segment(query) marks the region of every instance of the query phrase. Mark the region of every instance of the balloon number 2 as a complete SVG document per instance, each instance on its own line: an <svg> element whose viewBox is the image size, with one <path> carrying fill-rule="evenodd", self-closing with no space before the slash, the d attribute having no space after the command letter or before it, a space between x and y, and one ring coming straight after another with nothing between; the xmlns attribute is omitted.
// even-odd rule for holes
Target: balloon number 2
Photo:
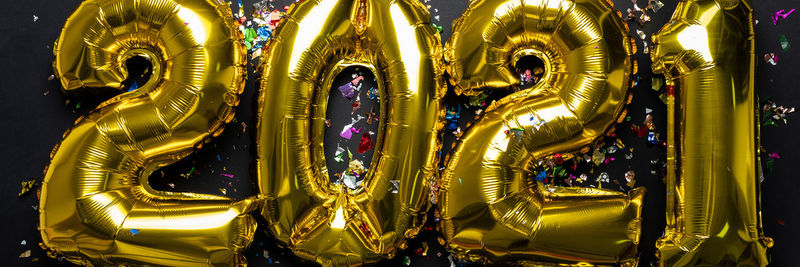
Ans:
<svg viewBox="0 0 800 267"><path fill-rule="evenodd" d="M244 85L246 54L231 20L230 8L217 2L194 0L178 3L170 1L89 0L83 2L67 22L55 47L56 60L54 66L65 91L109 88L120 89L127 72L124 66L127 59L136 56L146 57L153 65L153 78L136 90L114 97L80 119L53 151L51 162L45 173L40 206L40 228L44 246L77 264L102 265L129 263L174 266L236 263L245 259L238 253L251 243L257 222L248 214L258 206L255 198L238 201L212 195L154 191L145 180L155 170L187 156L211 137L221 133L224 123L230 121Z"/></svg>
<svg viewBox="0 0 800 267"><path fill-rule="evenodd" d="M531 171L540 160L555 153L569 153L578 151L604 136L623 113L631 78L637 68L631 56L636 49L618 12L606 1L518 1L474 0L454 24L452 37L447 46L448 69L459 91L469 95L487 88L509 90L521 83L514 69L515 61L525 56L537 56L544 62L544 74L534 87L511 94L489 106L459 140L443 172L439 204L443 233L451 250L474 261L531 263L538 262L613 264L635 264L640 225L643 188L633 189L629 195L609 190L586 188L558 188L537 183Z"/></svg>
<svg viewBox="0 0 800 267"><path fill-rule="evenodd" d="M551 187L532 180L531 171L539 161L557 153L572 155L613 130L614 123L624 116L632 75L636 73L635 46L619 14L607 0L510 1L506 0L474 0L455 25L445 50L423 4L413 0L308 0L294 4L262 56L258 115L256 169L260 196L236 201L215 195L153 191L145 180L149 174L186 156L222 130L231 117L244 83L246 54L231 19L231 10L219 0L87 0L70 16L55 47L55 71L67 93L120 87L127 74L124 62L138 55L153 63L153 78L139 89L111 98L77 121L52 153L43 184L39 224L45 248L77 264L234 265L247 263L240 252L250 244L257 224L249 213L260 207L269 232L301 258L327 265L349 265L373 262L394 255L422 226L431 182L439 184L440 227L448 247L459 257L495 263L596 264L636 265L643 187L625 194L601 189ZM757 129L753 85L753 28L750 1L691 0L680 3L671 23L654 37L653 69L667 76L669 104L667 230L657 245L662 265L727 264L765 265L770 239L762 236L758 207ZM380 94L380 129L374 159L361 188L353 189L330 182L322 147L327 100L334 78L349 66L360 66L374 73ZM492 104L459 139L441 174L437 176L438 155L445 67L458 93L471 95L487 89L511 90L521 81L514 71L516 61L533 56L545 63L540 81L531 88L516 92Z"/></svg>

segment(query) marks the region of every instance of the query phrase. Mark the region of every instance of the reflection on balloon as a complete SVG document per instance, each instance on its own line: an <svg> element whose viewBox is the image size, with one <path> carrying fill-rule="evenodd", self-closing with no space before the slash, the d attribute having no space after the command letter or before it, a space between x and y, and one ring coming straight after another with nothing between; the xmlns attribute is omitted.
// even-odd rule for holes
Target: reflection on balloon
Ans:
<svg viewBox="0 0 800 267"><path fill-rule="evenodd" d="M690 0L679 3L671 21L653 37L655 48L651 55L654 73L663 73L667 80L668 95L667 208L667 225L664 236L656 243L662 266L727 265L764 266L768 263L766 249L772 246L772 240L763 235L760 216L760 186L758 176L761 172L758 144L758 122L754 86L754 38L752 5L749 0L714 1L710 0Z"/></svg>
<svg viewBox="0 0 800 267"><path fill-rule="evenodd" d="M415 0L306 0L292 6L262 57L257 133L257 171L260 194L267 200L261 214L267 219L269 232L292 249L297 256L327 265L350 265L376 261L382 257L392 257L397 247L404 247L405 239L416 234L421 226L426 208L429 181L434 175L439 146L437 139L440 97L443 89L440 40L437 32L430 24L430 15L422 4ZM351 189L330 182L323 151L323 139L328 96L334 79L341 71L350 66L360 66L374 73L380 94L380 128L375 145L375 155L361 188ZM399 185L397 193L392 193L393 181Z"/></svg>
<svg viewBox="0 0 800 267"><path fill-rule="evenodd" d="M80 119L53 151L51 162L45 172L40 208L40 226L43 244L54 258L58 253L75 264L92 265L127 265L132 264L178 266L201 265L239 265L246 261L239 253L250 244L256 227L256 221L246 213L257 208L255 199L239 201L213 195L156 191L148 186L147 177L155 170L187 156L211 137L221 133L224 123L232 119L244 82L246 57L240 34L232 25L230 8L217 1L187 0L182 1L128 0L87 0L69 17L55 46L55 71L66 93L92 92L123 89L122 82L128 74L125 65L126 60L139 55L153 63L152 78L137 90L119 95L101 104L94 110Z"/></svg>
<svg viewBox="0 0 800 267"><path fill-rule="evenodd" d="M538 161L555 153L572 153L589 145L610 131L615 121L622 116L632 75L637 70L631 56L636 50L618 13L607 1L574 1L564 0L542 1L474 0L453 26L453 35L447 46L448 69L457 92L472 95L486 89L510 90L521 82L513 67L524 56L536 56L544 62L543 77L533 88L514 93L492 104L459 140L443 172L439 200L442 230L450 248L458 255L475 261L562 264L584 263L634 265L640 230L640 215L644 188L636 188L628 194L593 188L559 188L536 183L530 172Z"/></svg>

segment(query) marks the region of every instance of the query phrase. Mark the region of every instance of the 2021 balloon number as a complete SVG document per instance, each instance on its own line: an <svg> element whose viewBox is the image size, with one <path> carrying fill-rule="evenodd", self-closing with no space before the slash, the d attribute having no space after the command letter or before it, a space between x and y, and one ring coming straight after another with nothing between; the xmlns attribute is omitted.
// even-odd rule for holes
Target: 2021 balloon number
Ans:
<svg viewBox="0 0 800 267"><path fill-rule="evenodd" d="M415 0L307 0L293 5L263 53L257 114L256 171L260 195L239 201L211 195L155 191L144 181L153 171L189 155L230 121L244 83L246 56L226 3L212 0L161 1L147 0L86 0L67 21L55 48L55 68L66 93L119 86L127 74L124 61L135 56L145 57L153 64L153 78L140 88L108 100L78 121L54 150L43 184L39 223L44 246L76 264L237 265L247 264L240 252L251 243L257 223L248 213L260 208L269 232L301 258L327 265L354 265L390 257L419 231L425 216L430 182L439 183L438 212L446 245L456 256L482 262L517 263L636 265L644 188L637 188L626 194L603 189L554 187L531 180L531 170L539 161L557 153L571 155L606 135L623 115L636 65L632 57L636 49L627 27L609 1L596 0L562 0L540 1L474 0L455 23L445 49L425 7ZM671 22L654 37L653 69L666 75L669 90L667 231L657 246L662 265L732 264L765 265L770 239L763 236L758 209L757 113L754 109L752 8L749 1L688 0L679 4ZM323 151L323 137L328 97L334 78L351 65L374 72L380 95L380 130L372 162L361 188L353 189L330 182ZM437 169L442 110L440 100L447 88L442 76L446 68L457 93L471 95L487 89L512 90L520 81L513 68L524 57L536 57L544 64L541 80L531 88L515 92L489 106L457 142L440 174Z"/></svg>

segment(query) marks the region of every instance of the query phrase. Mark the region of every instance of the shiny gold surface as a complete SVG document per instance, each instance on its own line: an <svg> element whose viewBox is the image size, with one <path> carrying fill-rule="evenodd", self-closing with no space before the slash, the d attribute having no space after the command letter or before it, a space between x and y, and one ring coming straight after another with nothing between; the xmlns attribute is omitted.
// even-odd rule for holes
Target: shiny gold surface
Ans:
<svg viewBox="0 0 800 267"><path fill-rule="evenodd" d="M668 101L667 227L664 235L656 245L662 266L765 266L768 262L766 251L772 244L772 239L764 237L760 220L760 194L757 134L758 125L754 85L754 38L752 6L748 0L691 0L679 3L671 21L653 39L655 47L651 55L654 73L663 73L667 79Z"/></svg>
<svg viewBox="0 0 800 267"><path fill-rule="evenodd" d="M509 90L520 82L514 68L515 61L524 55L536 55L545 62L545 72L541 81L532 88L514 93L492 104L460 139L442 175L439 204L442 230L450 248L458 255L474 260L501 263L617 264L634 266L640 230L640 215L644 188L633 189L628 195L608 190L585 188L557 188L536 183L531 174L538 161L554 153L576 152L606 134L621 114L628 95L630 79L636 68L631 56L635 48L618 13L609 2L589 0L574 1L564 0L537 1L495 0L474 0L453 26L453 36L447 45L446 57L449 62L448 69L459 93L476 94L485 89ZM516 138L511 129L522 129L520 139Z"/></svg>
<svg viewBox="0 0 800 267"><path fill-rule="evenodd" d="M147 177L155 170L190 154L212 136L221 133L224 123L232 119L245 76L245 50L240 43L241 37L230 22L231 12L226 4L212 0L86 0L68 19L55 47L55 72L67 93L123 89L121 83L127 76L125 61L132 56L143 56L153 64L153 73L149 81L137 90L119 95L101 104L96 109L80 119L53 151L51 162L45 173L40 206L40 226L43 243L53 256L60 254L73 263L87 265L122 265L139 264L173 266L237 265L244 263L244 257L238 254L251 242L256 226L255 220L246 213L257 208L255 199L237 201L213 195L156 191L148 186Z"/></svg>
<svg viewBox="0 0 800 267"><path fill-rule="evenodd" d="M257 171L260 194L267 200L261 214L267 219L270 233L293 250L297 256L326 265L355 265L393 256L397 246L403 246L405 239L416 234L423 223L427 203L428 183L435 171L441 94L444 87L441 63L441 47L438 33L430 24L430 15L420 2L413 0L306 0L292 6L262 57L257 133ZM361 66L374 72L380 92L380 131L371 165L361 189L353 190L330 182L323 150L324 123L328 97L334 78L347 66ZM393 179L399 182L398 194L391 193Z"/></svg>

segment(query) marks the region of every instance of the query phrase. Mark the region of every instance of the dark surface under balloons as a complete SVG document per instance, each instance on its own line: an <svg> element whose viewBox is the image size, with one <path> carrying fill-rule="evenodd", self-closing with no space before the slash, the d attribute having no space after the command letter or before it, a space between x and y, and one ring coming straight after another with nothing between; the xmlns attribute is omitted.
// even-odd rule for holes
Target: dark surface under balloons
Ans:
<svg viewBox="0 0 800 267"><path fill-rule="evenodd" d="M40 238L36 227L38 202L34 191L18 198L21 181L40 179L54 145L60 141L62 133L73 126L75 119L93 109L104 97L90 100L67 97L60 92L58 82L47 78L52 74L52 46L69 14L79 5L80 1L51 1L36 0L7 3L1 11L0 62L0 96L4 130L0 132L1 167L5 181L2 187L2 205L6 221L0 245L3 249L2 261L13 266L40 265L71 265L47 257L38 245ZM616 136L628 147L634 148L630 160L622 154L611 155L615 160L589 170L576 170L588 174L589 181L578 185L583 186L598 185L593 181L605 171L612 181L602 187L626 192L625 172L635 170L636 185L648 188L643 209L642 234L639 247L641 266L655 262L654 243L664 229L665 193L660 166L666 156L664 146L648 144L647 137L641 137L629 130L631 124L642 125L648 110L652 110L653 121L659 133L666 134L666 108L651 84L650 57L644 53L636 29L643 31L648 39L668 20L677 2L664 0L664 6L643 26L630 21L631 35L637 38L638 84L632 90L634 98L628 109L629 120L617 126ZM255 194L253 163L253 121L257 88L253 65L234 121L226 126L224 133L200 150L183 160L154 173L149 179L155 189L208 193L240 198ZM797 256L793 252L800 248L794 239L800 237L800 215L795 211L800 195L800 182L794 179L793 163L800 162L796 133L800 130L790 113L788 123L762 127L762 151L780 154L770 172L765 172L761 195L764 232L775 240L775 246L770 250L773 266L792 266ZM778 105L797 106L800 100L794 85L799 57L794 55L793 48L782 50L778 35L784 35L789 42L800 37L800 16L794 13L774 25L771 17L777 10L797 8L791 1L755 1L756 37L756 89L761 100L771 97ZM352 102L345 99L336 88L332 89L328 115L332 125L326 132L325 153L331 173L343 172L347 162L335 163L336 141L345 145L339 132L356 115L370 111L373 104L368 95L370 81L366 78L360 92L362 106L354 113ZM409 262L415 266L449 266L448 254L438 242L432 209L425 227L418 237L410 241L408 249L398 252L395 258L378 263L396 266ZM245 253L251 266L275 264L293 265L310 264L299 260L288 249L280 248L274 240L259 230L253 243ZM467 6L467 1L432 0L424 4L429 5L433 23L443 27L442 41L449 39L451 24ZM463 130L479 108L466 106L470 98L455 95L451 87L445 97L445 107L461 109L458 124ZM363 132L375 129L374 124L368 126L363 128L347 142L349 150L368 165L372 149L359 156L357 150ZM443 131L443 156L447 154L456 137L446 127ZM615 7L623 12L634 5L628 0L615 0ZM762 59L765 53L774 53L781 59L773 66ZM245 14L250 14L252 1L243 1ZM334 86L348 82L352 77L341 77ZM274 1L275 8L280 10L287 1ZM487 102L502 96L499 92L489 95ZM30 257L19 258L26 250L31 250ZM423 242L429 247L423 256ZM639 0L641 8L646 5L645 0ZM761 154L764 162L771 157ZM234 2L232 8L238 11L238 5Z"/></svg>

